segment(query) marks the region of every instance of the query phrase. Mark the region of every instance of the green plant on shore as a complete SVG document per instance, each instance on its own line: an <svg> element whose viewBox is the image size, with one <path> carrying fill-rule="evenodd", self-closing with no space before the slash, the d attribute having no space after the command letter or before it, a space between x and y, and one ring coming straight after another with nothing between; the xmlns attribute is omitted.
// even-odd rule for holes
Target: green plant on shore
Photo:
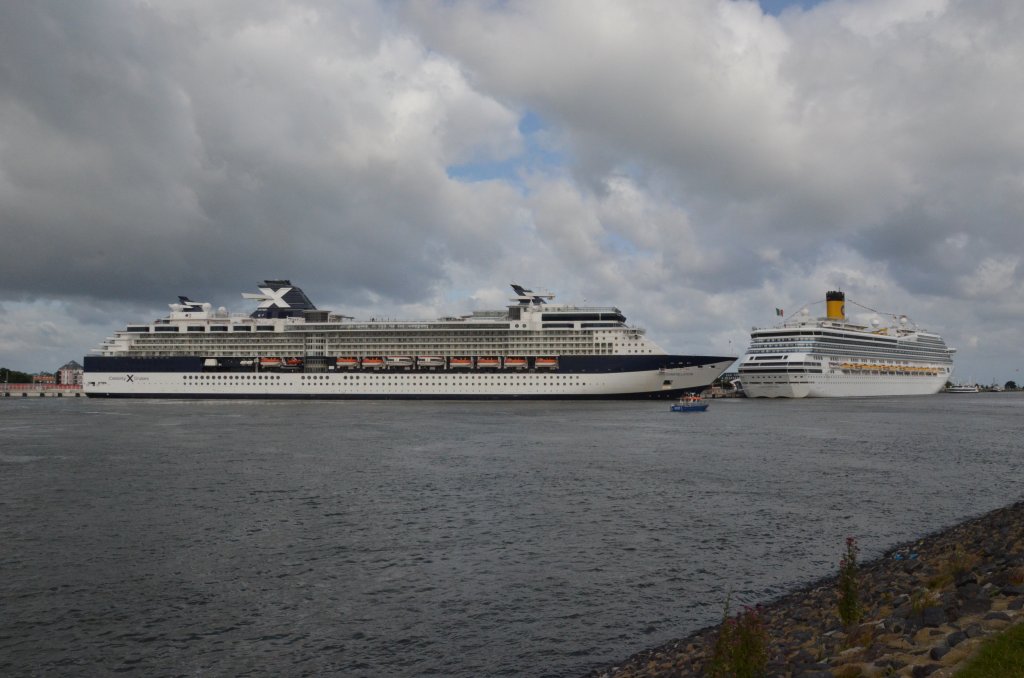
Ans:
<svg viewBox="0 0 1024 678"><path fill-rule="evenodd" d="M912 611L916 614L921 614L925 608L935 606L940 599L939 593L935 590L921 589L917 589L910 595L910 602Z"/></svg>
<svg viewBox="0 0 1024 678"><path fill-rule="evenodd" d="M958 577L974 569L980 560L979 556L965 551L961 544L957 544L949 554L941 563L938 568L938 573L928 581L929 587L935 589L945 588L953 584Z"/></svg>
<svg viewBox="0 0 1024 678"><path fill-rule="evenodd" d="M863 613L860 598L860 579L858 570L857 557L859 550L855 537L846 537L846 552L844 558L840 562L839 576L837 581L838 595L838 611L840 619L846 627L850 627L860 621Z"/></svg>
<svg viewBox="0 0 1024 678"><path fill-rule="evenodd" d="M976 653L954 674L956 678L990 678L996 676L1000 678L1024 678L1024 625L1017 624L996 635L987 638Z"/></svg>
<svg viewBox="0 0 1024 678"><path fill-rule="evenodd" d="M767 648L768 642L767 633L759 608L746 607L733 618L729 613L729 600L727 596L721 625L713 647L707 674L710 678L759 678L766 675L767 671L768 652Z"/></svg>

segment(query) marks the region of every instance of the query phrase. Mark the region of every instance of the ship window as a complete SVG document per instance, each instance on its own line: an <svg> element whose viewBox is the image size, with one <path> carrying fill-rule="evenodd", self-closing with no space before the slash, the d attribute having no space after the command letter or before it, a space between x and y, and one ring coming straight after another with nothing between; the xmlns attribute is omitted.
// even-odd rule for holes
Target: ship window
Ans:
<svg viewBox="0 0 1024 678"><path fill-rule="evenodd" d="M227 326L210 326L210 328L209 328L211 332L227 332L228 330Z"/></svg>
<svg viewBox="0 0 1024 678"><path fill-rule="evenodd" d="M256 327L257 332L258 331L273 331L274 327L272 326L260 325Z"/></svg>
<svg viewBox="0 0 1024 678"><path fill-rule="evenodd" d="M191 326L188 326L187 331L192 332L201 332L205 331L205 327L200 325L195 325Z"/></svg>
<svg viewBox="0 0 1024 678"><path fill-rule="evenodd" d="M235 326L233 330L233 331L238 332L249 332L251 331L251 327L242 325L243 326Z"/></svg>

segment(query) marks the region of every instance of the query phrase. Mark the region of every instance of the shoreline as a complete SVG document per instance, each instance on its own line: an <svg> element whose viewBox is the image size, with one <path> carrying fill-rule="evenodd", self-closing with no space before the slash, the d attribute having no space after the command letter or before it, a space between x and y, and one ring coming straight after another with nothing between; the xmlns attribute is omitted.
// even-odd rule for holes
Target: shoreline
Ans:
<svg viewBox="0 0 1024 678"><path fill-rule="evenodd" d="M891 548L874 560L858 563L859 591L863 615L860 623L845 629L837 615L838 548L836 571L757 607L767 633L768 675L792 678L821 678L853 676L952 676L987 637L1021 620L1024 606L1024 501L1020 501ZM582 678L660 678L704 675L719 626L715 624L652 649L643 650L615 664L587 672Z"/></svg>

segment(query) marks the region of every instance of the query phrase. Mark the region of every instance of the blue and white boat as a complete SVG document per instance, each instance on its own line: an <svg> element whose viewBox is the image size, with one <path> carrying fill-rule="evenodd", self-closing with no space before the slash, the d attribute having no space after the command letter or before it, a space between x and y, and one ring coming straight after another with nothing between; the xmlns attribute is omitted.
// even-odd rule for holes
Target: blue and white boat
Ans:
<svg viewBox="0 0 1024 678"><path fill-rule="evenodd" d="M706 399L696 395L690 394L682 397L675 403L670 406L670 411L675 412L703 412L707 410L708 406Z"/></svg>

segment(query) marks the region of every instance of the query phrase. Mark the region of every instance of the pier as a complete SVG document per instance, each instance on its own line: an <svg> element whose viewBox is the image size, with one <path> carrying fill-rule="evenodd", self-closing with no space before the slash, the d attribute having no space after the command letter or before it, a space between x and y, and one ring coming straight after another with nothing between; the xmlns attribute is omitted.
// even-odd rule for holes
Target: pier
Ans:
<svg viewBox="0 0 1024 678"><path fill-rule="evenodd" d="M17 397L85 397L81 386L74 384L6 384L0 384L0 398Z"/></svg>

